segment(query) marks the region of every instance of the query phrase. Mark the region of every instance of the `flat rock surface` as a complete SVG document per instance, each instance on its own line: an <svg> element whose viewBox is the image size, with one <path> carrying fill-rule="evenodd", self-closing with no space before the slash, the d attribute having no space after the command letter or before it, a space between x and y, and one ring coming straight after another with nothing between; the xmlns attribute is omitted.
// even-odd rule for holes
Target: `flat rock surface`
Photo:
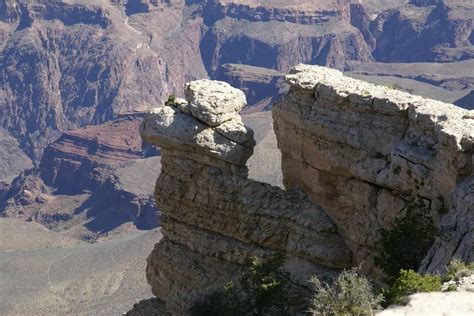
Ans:
<svg viewBox="0 0 474 316"><path fill-rule="evenodd" d="M418 293L410 296L408 304L405 306L394 306L376 314L380 316L400 316L404 315L409 316L417 316L421 315L440 316L450 315L463 316L474 315L474 292L434 292L432 293Z"/></svg>
<svg viewBox="0 0 474 316"><path fill-rule="evenodd" d="M276 136L273 130L273 121L271 116L271 112L262 112L245 115L242 118L244 123L254 131L256 144L254 148L254 152L247 162L247 165L249 169L249 178L255 180L268 183L275 186L283 187L283 177L281 167L281 153L277 146Z"/></svg>

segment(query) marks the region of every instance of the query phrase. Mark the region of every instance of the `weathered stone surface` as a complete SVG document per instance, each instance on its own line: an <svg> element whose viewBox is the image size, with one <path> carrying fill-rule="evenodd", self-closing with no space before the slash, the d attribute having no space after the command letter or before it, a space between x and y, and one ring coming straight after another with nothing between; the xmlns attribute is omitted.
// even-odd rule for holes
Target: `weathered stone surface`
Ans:
<svg viewBox="0 0 474 316"><path fill-rule="evenodd" d="M216 129L210 127L191 116L184 113L176 108L165 106L166 107L156 108L149 114L145 118L144 122L140 128L140 133L145 140L162 148L168 148L174 150L186 151L193 153L208 155L211 157L218 158L236 165L245 165L246 160L251 156L253 146L247 147L240 144L226 137ZM240 129L234 133L235 134L240 133Z"/></svg>
<svg viewBox="0 0 474 316"><path fill-rule="evenodd" d="M470 176L466 181L457 186L453 194L453 205L448 215L444 217L441 223L441 227L445 233L438 239L430 250L421 267L419 272L433 274L446 272L446 267L452 258L456 258L464 262L474 262L474 253L473 249L474 241L474 177Z"/></svg>
<svg viewBox="0 0 474 316"><path fill-rule="evenodd" d="M474 274L471 270L471 274L464 277L456 278L453 280L448 281L443 283L441 291L450 291L451 288L454 287L456 291L463 291L474 292ZM466 274L470 274L466 270Z"/></svg>
<svg viewBox="0 0 474 316"><path fill-rule="evenodd" d="M132 310L126 313L127 316L164 316L168 315L166 311L166 308L164 303L155 298L150 298L152 299L144 300L139 302L134 305Z"/></svg>
<svg viewBox="0 0 474 316"><path fill-rule="evenodd" d="M7 131L0 127L0 162L1 160L0 169L0 182L5 182L3 183L9 184L23 171L32 167L33 165L30 159L26 155L20 148L17 140L12 137Z"/></svg>
<svg viewBox="0 0 474 316"><path fill-rule="evenodd" d="M409 316L430 315L434 316L455 315L472 315L474 312L474 292L444 292L422 293L415 294L410 296L408 304L404 306L393 306L377 314L380 316L400 316L404 315Z"/></svg>
<svg viewBox="0 0 474 316"><path fill-rule="evenodd" d="M185 91L186 100L189 102L189 110L194 117L210 126L217 126L228 120L246 106L246 99L244 94L241 90L231 87L228 83L220 81L202 80L198 80L186 84Z"/></svg>
<svg viewBox="0 0 474 316"><path fill-rule="evenodd" d="M203 295L223 285L237 274L245 259L251 256L267 256L273 251L282 251L287 255L286 266L293 275L295 284L302 282L311 274L330 275L337 269L350 266L351 254L338 234L336 227L320 207L310 202L302 192L297 190L285 191L267 184L248 179L245 164L254 145L253 132L242 124L241 120L235 113L235 108L223 105L217 109L226 115L231 119L213 128L174 107L166 106L154 110L144 118L140 131L144 139L162 149L162 171L156 185L155 194L158 206L162 212L162 226L165 237L155 248L148 260L147 276L154 294L167 304L168 311L175 315L185 314L192 303ZM204 93L199 104L206 104Z"/></svg>
<svg viewBox="0 0 474 316"><path fill-rule="evenodd" d="M288 95L279 103L274 106L273 113L275 130L282 155L284 182L287 188L302 188L314 202L322 206L333 220L353 252L353 264L363 263L364 269L368 274L373 268L372 258L376 250L379 228L388 228L396 217L402 215L408 202L416 197L421 197L428 203L436 221L451 204L451 194L456 185L465 178L473 176L474 113L452 105L411 95L384 87L374 85L343 76L341 72L315 66L300 65L293 68L286 78L291 87Z"/></svg>

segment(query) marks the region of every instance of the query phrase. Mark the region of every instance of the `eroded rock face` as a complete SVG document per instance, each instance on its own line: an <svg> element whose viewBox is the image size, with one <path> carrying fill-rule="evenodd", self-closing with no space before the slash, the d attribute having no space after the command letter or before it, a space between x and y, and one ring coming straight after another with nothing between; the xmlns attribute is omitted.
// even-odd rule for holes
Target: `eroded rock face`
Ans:
<svg viewBox="0 0 474 316"><path fill-rule="evenodd" d="M389 62L442 61L450 61L470 59L474 57L472 42L470 38L474 28L473 20L474 14L474 6L471 1L448 0L438 1L414 0L399 8L382 12L370 25L371 33L375 39L376 45L373 55L378 61Z"/></svg>
<svg viewBox="0 0 474 316"><path fill-rule="evenodd" d="M126 161L143 158L144 152L141 139L136 132L142 118L138 116L126 116L116 120L99 125L93 125L63 133L59 139L46 148L39 166L41 176L47 185L59 188L63 192L71 194L82 192L91 180L94 168L107 166Z"/></svg>
<svg viewBox="0 0 474 316"><path fill-rule="evenodd" d="M0 161L4 162L0 166L0 181L6 184L10 184L13 180L19 174L23 171L32 167L32 162L24 153L20 148L18 143L7 131L0 127Z"/></svg>
<svg viewBox="0 0 474 316"><path fill-rule="evenodd" d="M151 108L152 104L160 103L191 78L206 78L206 72L200 60L199 45L201 34L199 21L192 19L183 20L184 1L159 0L67 1L59 0L37 1L19 1L1 0L0 5L0 63L3 73L0 79L0 106L4 109L0 116L0 125L19 141L21 147L35 162L39 162L43 154L43 149L59 137L61 132L92 124L98 124L115 119L122 114ZM181 42L189 43L183 48ZM178 24L180 28L173 32Z"/></svg>
<svg viewBox="0 0 474 316"><path fill-rule="evenodd" d="M290 92L282 101L274 106L273 113L275 130L282 155L282 166L286 188L302 188L314 202L322 206L337 225L338 229L353 252L353 264L363 264L365 273L377 273L373 269L372 257L377 251L378 229L389 227L395 218L403 214L407 203L420 196L429 207L435 219L455 202L451 197L453 190L462 179L473 177L474 129L473 112L440 102L419 97L345 77L338 71L316 66L299 65L285 78L290 85ZM465 251L472 252L472 244Z"/></svg>
<svg viewBox="0 0 474 316"><path fill-rule="evenodd" d="M155 248L148 260L147 275L154 294L166 303L169 312L176 315L184 315L195 300L223 285L237 274L245 259L251 256L265 256L274 251L282 251L287 254L286 267L293 275L296 284L303 281L311 273L330 275L335 269L349 267L352 255L338 234L334 224L320 207L310 202L300 190L285 191L267 184L247 179L246 161L251 155L255 144L252 131L243 125L232 104L239 90L226 86L220 86L222 96L215 105L220 110L232 115L231 119L216 126L206 124L187 111L185 106L176 107L168 106L155 109L145 117L140 130L143 139L162 148L162 170L155 189L157 204L163 215L161 222L165 237ZM201 91L212 91L211 87L219 83L199 80L186 85L189 106L194 101L193 95ZM210 101L216 98L203 92L200 99Z"/></svg>
<svg viewBox="0 0 474 316"><path fill-rule="evenodd" d="M452 208L447 216L444 217L441 223L444 234L438 238L433 246L424 260L419 272L434 274L438 273L442 274L446 272L446 267L452 258L456 258L464 262L474 262L474 253L473 249L474 241L474 177L471 176L462 183L456 187L453 196Z"/></svg>

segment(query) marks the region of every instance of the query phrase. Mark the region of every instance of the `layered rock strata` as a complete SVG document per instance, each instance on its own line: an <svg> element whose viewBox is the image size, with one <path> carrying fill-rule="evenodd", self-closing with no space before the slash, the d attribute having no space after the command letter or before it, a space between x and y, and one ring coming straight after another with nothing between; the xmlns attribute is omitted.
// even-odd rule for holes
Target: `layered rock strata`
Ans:
<svg viewBox="0 0 474 316"><path fill-rule="evenodd" d="M59 188L64 192L72 193L81 192L91 179L94 168L108 166L122 162L143 158L144 152L141 139L136 132L142 118L138 116L127 116L117 120L99 125L93 125L63 133L59 139L46 148L39 166L41 176L47 185Z"/></svg>
<svg viewBox="0 0 474 316"><path fill-rule="evenodd" d="M275 251L282 251L287 255L286 264L296 284L312 273L323 275L331 274L335 269L349 267L352 255L338 234L335 225L320 207L310 202L302 192L297 190L286 191L270 185L248 179L246 161L252 154L254 145L253 132L243 124L238 113L246 104L244 93L223 82L201 80L187 84L185 90L187 102L154 109L150 114L146 115L140 129L141 137L162 149L162 171L156 185L155 195L158 206L162 212L162 226L165 238L155 248L148 260L147 275L154 294L166 303L168 311L175 315L185 314L193 303L203 295L221 287L237 274L245 259L251 256L265 256Z"/></svg>
<svg viewBox="0 0 474 316"><path fill-rule="evenodd" d="M365 273L375 273L372 259L377 250L380 228L389 228L397 216L402 216L408 204L416 198L422 198L436 220L451 207L450 217L456 219L468 219L472 211L471 203L472 185L459 183L463 181L472 182L474 168L473 164L474 142L474 113L452 105L411 95L346 77L340 71L314 66L299 65L292 69L286 79L290 86L289 94L273 107L274 125L279 147L282 152L282 169L286 188L302 188L312 201L322 206L334 222L353 254L353 264L363 264ZM453 248L448 257L456 252L456 243L462 244L462 258L472 258L472 238L472 224L459 222L462 231L450 243Z"/></svg>

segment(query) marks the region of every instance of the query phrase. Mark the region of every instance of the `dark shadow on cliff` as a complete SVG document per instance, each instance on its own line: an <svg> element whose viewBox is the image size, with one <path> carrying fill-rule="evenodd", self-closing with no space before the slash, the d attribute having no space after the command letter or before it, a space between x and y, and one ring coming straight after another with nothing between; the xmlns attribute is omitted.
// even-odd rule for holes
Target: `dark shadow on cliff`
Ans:
<svg viewBox="0 0 474 316"><path fill-rule="evenodd" d="M133 223L139 230L147 230L155 228L159 226L159 213L152 199L144 203L140 203L127 196L127 192L114 192L119 195L108 194L104 192L98 192L89 197L83 204L74 211L74 215L84 214L88 221L84 226L90 231L98 235L102 235L111 231L128 222Z"/></svg>

